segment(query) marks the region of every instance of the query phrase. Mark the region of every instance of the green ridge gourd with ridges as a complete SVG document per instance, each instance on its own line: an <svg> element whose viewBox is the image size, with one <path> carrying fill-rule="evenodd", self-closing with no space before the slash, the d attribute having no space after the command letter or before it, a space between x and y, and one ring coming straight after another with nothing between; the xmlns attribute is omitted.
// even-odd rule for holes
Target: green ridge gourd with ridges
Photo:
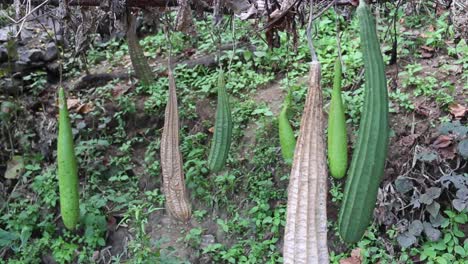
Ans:
<svg viewBox="0 0 468 264"><path fill-rule="evenodd" d="M361 0L357 10L360 23L360 35L365 71L365 95L357 142L348 174L348 178L345 189L344 198L339 217L339 232L344 241L350 243L356 242L361 239L371 220L377 196L378 188L384 173L384 168L388 145L388 100L384 64L377 35L375 21L366 3Z"/></svg>
<svg viewBox="0 0 468 264"><path fill-rule="evenodd" d="M287 117L290 104L291 104L291 92L289 91L284 101L282 109L279 115L278 120L279 137L281 148L282 154L284 161L288 164L292 164L296 144L296 140L294 134L294 132Z"/></svg>
<svg viewBox="0 0 468 264"><path fill-rule="evenodd" d="M59 187L60 209L63 222L67 229L72 230L76 227L79 217L79 203L78 180L78 172L77 163L74 150L74 146L72 130L70 122L66 99L63 87L59 87L59 118L58 125L59 123L57 146L58 176Z"/></svg>
<svg viewBox="0 0 468 264"><path fill-rule="evenodd" d="M225 87L224 71L223 73L222 69L219 73L218 82L218 94L216 116L213 139L208 161L210 170L213 172L217 172L224 168L228 155L231 143L232 129L232 120L231 113L228 96Z"/></svg>
<svg viewBox="0 0 468 264"><path fill-rule="evenodd" d="M334 77L333 89L331 97L330 109L328 123L328 157L330 173L334 178L342 178L345 176L348 162L347 155L347 144L346 123L344 109L341 97L341 87L342 73L341 62L339 58L337 58L334 71L335 76Z"/></svg>

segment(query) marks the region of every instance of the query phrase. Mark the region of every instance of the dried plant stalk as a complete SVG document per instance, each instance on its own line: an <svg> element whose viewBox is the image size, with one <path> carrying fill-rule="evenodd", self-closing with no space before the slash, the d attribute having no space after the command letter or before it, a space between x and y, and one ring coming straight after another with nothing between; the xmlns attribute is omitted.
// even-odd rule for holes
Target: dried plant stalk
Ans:
<svg viewBox="0 0 468 264"><path fill-rule="evenodd" d="M165 119L161 142L161 162L163 178L163 190L166 197L166 208L173 217L181 221L186 221L190 219L191 213L191 206L187 195L182 164L183 166L182 156L179 147L179 119L177 105L176 87L174 77L172 71L169 66L169 96L165 111Z"/></svg>
<svg viewBox="0 0 468 264"><path fill-rule="evenodd" d="M295 152L288 190L287 215L283 252L284 264L298 264L329 263L327 243L327 223L326 208L327 186L327 171L324 136L324 128L322 104L322 92L320 86L320 63L315 61L310 64L309 83L309 88L301 123L300 132Z"/></svg>

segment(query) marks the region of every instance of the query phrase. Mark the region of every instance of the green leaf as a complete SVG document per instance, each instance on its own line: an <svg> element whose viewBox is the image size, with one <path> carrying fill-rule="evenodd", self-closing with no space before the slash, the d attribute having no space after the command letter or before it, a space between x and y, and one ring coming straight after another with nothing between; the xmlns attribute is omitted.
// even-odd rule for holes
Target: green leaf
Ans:
<svg viewBox="0 0 468 264"><path fill-rule="evenodd" d="M431 224L427 222L424 222L423 226L424 228L424 232L429 240L431 241L435 241L439 240L440 236L441 236L441 232L437 229L433 228Z"/></svg>
<svg viewBox="0 0 468 264"><path fill-rule="evenodd" d="M401 234L400 234L397 236L397 240L400 246L404 248L407 248L417 242L417 240L415 236L409 232L405 232Z"/></svg>
<svg viewBox="0 0 468 264"><path fill-rule="evenodd" d="M437 227L441 226L446 223L449 223L449 221L440 214L439 214L434 217L431 214L430 219L430 221L433 227Z"/></svg>
<svg viewBox="0 0 468 264"><path fill-rule="evenodd" d="M434 202L432 203L426 207L427 211L432 215L430 216L436 217L438 215L440 207L440 204L436 202Z"/></svg>
<svg viewBox="0 0 468 264"><path fill-rule="evenodd" d="M438 158L438 154L435 151L431 150L427 150L429 151L424 151L420 153L417 154L416 158L421 161L426 162L430 162L434 161Z"/></svg>
<svg viewBox="0 0 468 264"><path fill-rule="evenodd" d="M455 253L456 253L461 256L463 257L466 256L466 253L464 248L458 245L454 247L454 249Z"/></svg>
<svg viewBox="0 0 468 264"><path fill-rule="evenodd" d="M420 236L423 230L423 225L421 221L419 220L414 220L410 225L408 229L408 232L413 235L416 236Z"/></svg>
<svg viewBox="0 0 468 264"><path fill-rule="evenodd" d="M6 231L2 229L0 229L0 248L6 247L7 246L11 246L12 243L19 238L18 234Z"/></svg>
<svg viewBox="0 0 468 264"><path fill-rule="evenodd" d="M437 257L437 263L440 264L448 264L448 262L445 258L439 257Z"/></svg>
<svg viewBox="0 0 468 264"><path fill-rule="evenodd" d="M7 162L7 168L4 177L7 179L16 179L20 177L24 171L24 161L22 156L13 156L12 159Z"/></svg>
<svg viewBox="0 0 468 264"><path fill-rule="evenodd" d="M459 143L457 149L459 153L463 158L468 159L468 139L465 139L460 142Z"/></svg>
<svg viewBox="0 0 468 264"><path fill-rule="evenodd" d="M395 188L398 192L403 193L404 193L408 192L412 190L414 186L413 181L406 177L398 177L395 181Z"/></svg>

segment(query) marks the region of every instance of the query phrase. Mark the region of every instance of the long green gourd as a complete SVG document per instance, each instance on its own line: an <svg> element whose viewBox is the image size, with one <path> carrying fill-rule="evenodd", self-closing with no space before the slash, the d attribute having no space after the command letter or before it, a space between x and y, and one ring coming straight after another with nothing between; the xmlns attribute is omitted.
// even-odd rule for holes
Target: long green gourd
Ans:
<svg viewBox="0 0 468 264"><path fill-rule="evenodd" d="M345 115L341 95L341 87L342 73L341 62L338 57L335 63L333 90L332 92L328 122L328 157L330 172L334 178L342 178L345 176L347 167L347 139Z"/></svg>
<svg viewBox="0 0 468 264"><path fill-rule="evenodd" d="M365 95L358 137L353 156L351 165L348 173L349 177L346 184L343 203L340 211L339 222L339 232L344 241L350 243L356 242L361 239L371 220L376 200L378 188L384 173L384 168L388 145L388 136L389 132L388 121L388 98L383 60L376 31L375 21L365 1L361 0L357 10L360 23L360 35L365 71Z"/></svg>
<svg viewBox="0 0 468 264"><path fill-rule="evenodd" d="M78 173L76 157L75 156L72 130L69 118L66 99L63 87L59 87L59 122L57 149L58 171L60 206L61 214L64 225L67 229L72 230L76 227L79 217L79 204L78 181Z"/></svg>
<svg viewBox="0 0 468 264"><path fill-rule="evenodd" d="M290 124L287 116L289 108L291 104L291 92L289 91L284 101L283 106L278 118L279 137L281 148L282 154L284 161L288 164L292 164L296 144L296 140L294 136L294 132Z"/></svg>
<svg viewBox="0 0 468 264"><path fill-rule="evenodd" d="M229 151L231 143L232 129L232 120L228 96L225 87L224 71L223 73L222 69L219 73L218 82L218 94L215 126L214 131L211 148L208 161L209 167L212 172L217 172L224 168Z"/></svg>

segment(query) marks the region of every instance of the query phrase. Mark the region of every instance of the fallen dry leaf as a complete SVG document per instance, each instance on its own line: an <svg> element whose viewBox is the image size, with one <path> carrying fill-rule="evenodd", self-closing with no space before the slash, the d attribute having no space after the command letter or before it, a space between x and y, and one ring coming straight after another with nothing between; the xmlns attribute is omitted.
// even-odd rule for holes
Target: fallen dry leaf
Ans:
<svg viewBox="0 0 468 264"><path fill-rule="evenodd" d="M468 112L468 108L465 106L459 105L461 104L454 103L449 106L450 112L455 118L461 118Z"/></svg>
<svg viewBox="0 0 468 264"><path fill-rule="evenodd" d="M456 156L456 149L454 145L452 145L452 146L438 150L439 153L442 159L449 160L453 160Z"/></svg>
<svg viewBox="0 0 468 264"><path fill-rule="evenodd" d="M429 52L434 52L435 49L431 47L423 45L423 46L420 47L421 49L426 51Z"/></svg>
<svg viewBox="0 0 468 264"><path fill-rule="evenodd" d="M352 257L348 257L350 258L341 259L339 263L342 264L361 264L361 262L358 258Z"/></svg>
<svg viewBox="0 0 468 264"><path fill-rule="evenodd" d="M433 57L433 53L422 51L421 53L421 57L424 59L428 59Z"/></svg>
<svg viewBox="0 0 468 264"><path fill-rule="evenodd" d="M356 248L354 249L353 249L351 253L351 257L353 257L357 258L361 261L362 259L361 254L361 250L360 248Z"/></svg>
<svg viewBox="0 0 468 264"><path fill-rule="evenodd" d="M362 263L362 259L360 251L362 250L359 248L355 248L357 249L353 249L351 253L351 257L343 259L341 259L339 263L342 264L360 264Z"/></svg>
<svg viewBox="0 0 468 264"><path fill-rule="evenodd" d="M411 135L410 135L403 137L399 140L399 145L406 147L411 147L415 142L415 141L419 136L419 134L413 134Z"/></svg>
<svg viewBox="0 0 468 264"><path fill-rule="evenodd" d="M440 149L448 147L452 142L452 137L448 135L441 135L433 142L433 146L438 149Z"/></svg>
<svg viewBox="0 0 468 264"><path fill-rule="evenodd" d="M126 93L131 87L131 86L119 84L116 84L112 90L111 93L114 98L122 95Z"/></svg>
<svg viewBox="0 0 468 264"><path fill-rule="evenodd" d="M84 103L86 104L81 104L76 110L77 112L82 114L86 114L94 110L94 107L92 103Z"/></svg>
<svg viewBox="0 0 468 264"><path fill-rule="evenodd" d="M67 106L68 110L69 110L78 106L80 102L80 100L78 99L67 99Z"/></svg>

